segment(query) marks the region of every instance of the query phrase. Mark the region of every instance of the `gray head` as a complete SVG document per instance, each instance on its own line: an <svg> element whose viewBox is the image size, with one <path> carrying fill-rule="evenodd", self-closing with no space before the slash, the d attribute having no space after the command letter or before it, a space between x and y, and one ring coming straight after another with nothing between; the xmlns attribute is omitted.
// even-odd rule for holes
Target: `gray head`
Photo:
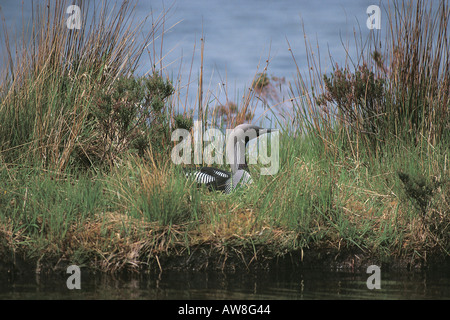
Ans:
<svg viewBox="0 0 450 320"><path fill-rule="evenodd" d="M247 167L245 158L245 154L247 143L251 140L258 138L260 135L271 132L276 129L266 129L255 125L249 124L242 124L235 127L229 135L227 133L227 142L226 149L229 161L231 165L232 172L235 173L239 169L246 169Z"/></svg>

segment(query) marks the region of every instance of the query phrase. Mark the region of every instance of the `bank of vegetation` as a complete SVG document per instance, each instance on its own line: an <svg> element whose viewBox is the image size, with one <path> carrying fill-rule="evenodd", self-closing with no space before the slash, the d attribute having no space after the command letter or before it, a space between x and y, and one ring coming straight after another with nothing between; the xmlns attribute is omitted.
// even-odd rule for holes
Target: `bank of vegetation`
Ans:
<svg viewBox="0 0 450 320"><path fill-rule="evenodd" d="M431 9L428 2L391 2L385 7L389 23L386 38L379 39L374 31L369 39L358 42L361 52L343 65L334 64L330 73L324 75L307 39L308 71L305 75L299 65L297 77L287 82L289 97L285 114L272 113L280 130L280 170L275 176L258 176L259 165L250 166L256 183L229 195L196 188L171 161L171 133L175 128L192 129L193 119L209 119L215 127L230 127L253 118L252 106L258 101L274 102L278 98L266 72L257 74L255 82L240 100L215 105L207 103L208 92L199 83L198 100L192 107L185 104L179 79L167 76L157 54L156 40L164 38L164 15L141 22L131 20L135 7L129 1L99 8L90 25L78 30L67 29L66 1L58 0L34 9L33 21L20 38L12 39L9 27L2 24L3 57L0 82L0 257L12 270L23 264L41 271L74 264L104 271L164 269L169 268L251 268L281 261L322 263L353 267L366 261L414 267L437 264L448 260L450 253L450 187L449 158L450 134L449 6L444 0ZM154 67L146 76L138 76L137 70L141 59L151 59ZM150 22L151 30L143 40L135 41Z"/></svg>

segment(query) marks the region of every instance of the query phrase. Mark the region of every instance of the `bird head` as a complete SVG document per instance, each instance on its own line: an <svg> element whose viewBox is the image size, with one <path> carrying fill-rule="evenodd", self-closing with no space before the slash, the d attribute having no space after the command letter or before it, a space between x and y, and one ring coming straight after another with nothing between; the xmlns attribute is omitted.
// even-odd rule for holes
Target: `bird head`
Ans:
<svg viewBox="0 0 450 320"><path fill-rule="evenodd" d="M231 166L233 172L241 168L246 168L247 166L245 159L245 152L247 144L249 141L257 138L261 135L272 132L278 129L268 129L260 127L255 125L249 124L242 124L235 127L228 136L226 148L227 148L227 155L234 155L228 160L231 160Z"/></svg>
<svg viewBox="0 0 450 320"><path fill-rule="evenodd" d="M243 141L246 145L250 140L258 138L260 135L272 132L273 131L277 129L268 129L260 127L255 125L249 124L240 124L234 128L231 135L230 134L230 139L232 136L235 140L235 142L239 141Z"/></svg>

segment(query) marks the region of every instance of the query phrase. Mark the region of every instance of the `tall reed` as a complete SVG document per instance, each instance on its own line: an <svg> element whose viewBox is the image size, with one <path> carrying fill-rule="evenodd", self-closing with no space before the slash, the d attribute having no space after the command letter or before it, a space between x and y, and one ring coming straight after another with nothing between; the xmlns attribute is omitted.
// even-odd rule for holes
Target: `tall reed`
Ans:
<svg viewBox="0 0 450 320"><path fill-rule="evenodd" d="M450 13L448 3L440 1L438 6L432 7L432 1L390 1L384 6L387 23L381 31L386 36L383 40L380 31L371 31L368 40L354 39L359 48L356 56L347 55L344 65L333 64L331 73L323 74L318 53L321 49L313 47L305 35L305 41L308 70L304 74L297 64L297 76L290 88L292 106L294 111L293 128L297 142L289 141L289 152L286 172L297 177L301 192L276 184L283 195L265 198L273 200L271 213L289 222L295 214L287 208L297 207L299 227L302 232L300 239L305 243L310 243L311 235L316 234L315 240L328 241L326 234L339 242L366 251L376 252L385 256L407 254L424 258L428 252L449 255L448 225L448 195L450 188L450 173L447 166L450 141L449 87L450 75L449 25ZM316 180L304 182L314 167ZM304 144L311 146L307 151L298 152ZM311 196L308 190L314 190ZM283 176L283 168L279 175Z"/></svg>
<svg viewBox="0 0 450 320"><path fill-rule="evenodd" d="M357 157L362 152L376 153L391 142L409 140L418 145L422 141L431 145L444 141L448 141L450 117L449 111L450 99L448 87L450 83L450 50L448 39L450 12L448 4L441 0L436 8L428 1L391 1L385 5L387 23L381 30L386 36L382 40L379 31L371 31L370 38L364 42L359 43L361 50L356 57L347 57L345 65L333 65L332 73L322 76L318 59L312 54L313 48L307 42L309 74L305 75L300 74L292 91L295 97L304 97L305 106L300 106L295 100L295 109L299 111L298 118L310 123L309 130L319 135L325 143L326 148L333 148L333 135L337 133Z"/></svg>
<svg viewBox="0 0 450 320"><path fill-rule="evenodd" d="M136 2L126 0L118 7L104 1L99 5L80 1L75 3L82 9L81 29L69 29L66 24L68 17L66 10L72 3L65 0L49 1L44 5L38 4L34 9L30 28L23 27L22 42L17 39L12 44L8 35L11 30L3 22L4 44L7 55L0 83L0 150L7 162L15 162L29 158L42 160L43 164L62 171L67 167L74 152L78 150L88 156L84 150L89 145L96 134L89 122L89 108L93 103L94 93L101 88L108 88L121 76L130 76L136 70L139 60L149 44L153 41L163 16L153 22L153 28L141 39L141 33L145 20L136 23L133 18ZM16 55L12 54L15 46Z"/></svg>

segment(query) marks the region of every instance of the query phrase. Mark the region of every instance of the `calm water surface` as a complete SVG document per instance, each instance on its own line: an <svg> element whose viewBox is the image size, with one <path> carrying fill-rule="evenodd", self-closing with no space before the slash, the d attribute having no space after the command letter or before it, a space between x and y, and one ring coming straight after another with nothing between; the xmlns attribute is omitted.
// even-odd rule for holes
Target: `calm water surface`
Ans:
<svg viewBox="0 0 450 320"><path fill-rule="evenodd" d="M257 71L261 73L269 60L267 74L291 81L296 78L297 66L303 73L309 69L305 53L305 42L302 25L304 23L305 31L315 50L315 55L321 57L322 71L327 73L330 69L329 52L335 61L343 64L347 50L354 56L356 49L353 30L360 32L364 38L370 31L364 26L368 17L365 9L374 2L370 0L323 0L319 1L297 0L232 0L228 1L208 0L148 1L140 0L135 13L136 23L151 14L155 20L162 12L166 11L163 37L156 39L154 49L152 44L148 54L143 54L138 74L145 74L151 70L153 63L160 67L158 60L163 57L162 64L165 73L175 79L179 78L183 88L190 86L190 90L181 93L181 102L188 95L187 107L195 105L198 80L201 65L200 52L202 35L204 40L204 90L210 92L205 102L212 103L225 100L238 101L251 84ZM5 25L11 39L18 38L20 43L23 16L26 22L31 20L31 1L1 0L0 5L5 18ZM90 7L101 5L101 0L88 1ZM151 19L143 31L143 36L150 31ZM45 4L47 0L35 0L34 4ZM4 49L3 40L0 44L0 54ZM297 62L296 66L292 56L292 52ZM86 28L90 22L86 21Z"/></svg>
<svg viewBox="0 0 450 320"><path fill-rule="evenodd" d="M366 282L370 274L355 272L312 270L276 270L278 271L255 273L184 272L165 272L153 275L147 274L105 275L81 275L81 290L68 290L66 284L67 276L63 274L48 276L24 275L1 275L0 280L0 299L157 299L161 300L166 299L188 300L195 299L266 299L270 300L325 299L450 299L450 270L442 270L427 272L388 272L381 270L381 289L368 290Z"/></svg>

